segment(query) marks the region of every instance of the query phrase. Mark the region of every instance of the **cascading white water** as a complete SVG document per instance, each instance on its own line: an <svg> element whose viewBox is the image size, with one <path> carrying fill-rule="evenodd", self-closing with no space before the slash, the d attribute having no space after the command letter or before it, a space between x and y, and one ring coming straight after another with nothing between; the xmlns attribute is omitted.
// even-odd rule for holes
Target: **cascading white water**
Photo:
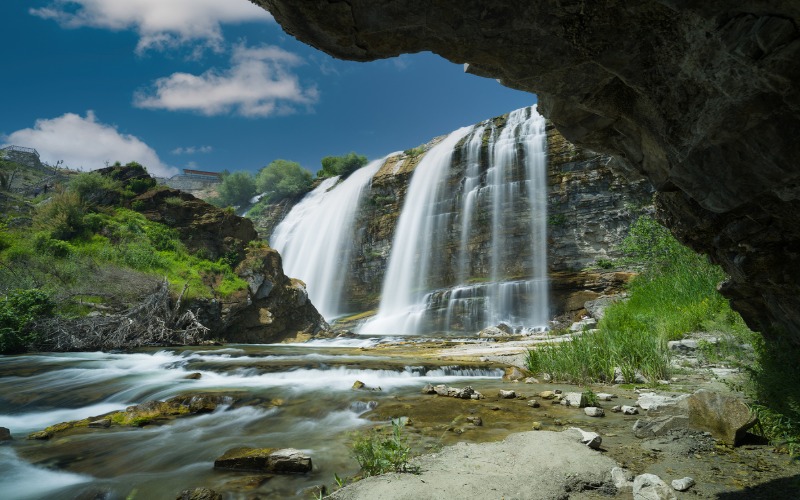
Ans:
<svg viewBox="0 0 800 500"><path fill-rule="evenodd" d="M327 321L333 319L345 313L341 309L344 281L353 247L353 224L363 189L368 186L373 176L387 159L383 158L372 162L351 174L348 178L337 184L339 177L333 177L325 180L290 211L286 218L275 228L270 244L283 256L283 267L286 275L298 278L305 282L312 302Z"/></svg>
<svg viewBox="0 0 800 500"><path fill-rule="evenodd" d="M396 231L378 314L360 329L363 334L412 334L438 330L447 331L456 330L473 331L504 322L519 328L529 329L547 326L549 307L546 247L546 141L544 120L533 107L512 111L501 126L489 121L472 128L458 130L428 152L414 173ZM444 186L454 153L453 148L461 142L459 159L465 166L458 199ZM477 257L470 242L478 226L480 217L491 222L491 235L482 256ZM526 262L520 262L511 240L521 228L529 236L530 256ZM457 221L458 241L452 236L446 241L452 219ZM450 269L450 283L432 279L431 274L448 275L443 269ZM488 158L488 165L481 166L481 154ZM457 246L458 251L453 255L449 248Z"/></svg>
<svg viewBox="0 0 800 500"><path fill-rule="evenodd" d="M465 127L451 133L448 137L428 151L414 171L393 240L392 250L387 271L385 275L378 314L360 329L361 334L403 334L416 332L424 309L424 303L419 302L426 292L427 276L431 261L433 240L437 234L436 225L442 221L435 209L442 182L448 171L455 146L471 131L473 127Z"/></svg>

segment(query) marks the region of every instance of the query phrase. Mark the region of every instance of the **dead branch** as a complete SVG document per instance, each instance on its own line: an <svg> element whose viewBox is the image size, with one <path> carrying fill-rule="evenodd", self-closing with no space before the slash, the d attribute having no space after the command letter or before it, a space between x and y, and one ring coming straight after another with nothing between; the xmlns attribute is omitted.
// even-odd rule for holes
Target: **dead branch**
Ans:
<svg viewBox="0 0 800 500"><path fill-rule="evenodd" d="M179 316L180 298L172 308L168 282L165 278L154 291L137 304L123 313L107 315L95 315L74 319L60 317L50 318L38 322L35 328L40 334L41 341L36 347L40 349L58 351L122 349L154 345L195 344L205 339L209 330L197 320L196 314L189 310ZM186 286L180 296L186 293Z"/></svg>

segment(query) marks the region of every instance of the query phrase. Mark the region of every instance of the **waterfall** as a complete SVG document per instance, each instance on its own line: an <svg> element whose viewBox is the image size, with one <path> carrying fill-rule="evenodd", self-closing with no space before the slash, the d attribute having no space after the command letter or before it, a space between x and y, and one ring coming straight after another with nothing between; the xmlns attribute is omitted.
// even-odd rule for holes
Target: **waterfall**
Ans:
<svg viewBox="0 0 800 500"><path fill-rule="evenodd" d="M434 331L474 331L504 322L520 330L546 326L549 316L546 246L547 226L546 139L544 118L532 107L514 111L502 122L490 121L455 131L428 152L414 171L395 234L377 315L361 327L361 334L416 334ZM531 257L521 260L514 244L521 237L526 238ZM461 175L455 193L453 175ZM485 241L478 236L489 233ZM490 231L483 226L490 222Z"/></svg>
<svg viewBox="0 0 800 500"><path fill-rule="evenodd" d="M351 174L348 178L340 182L338 176L326 179L293 208L281 223L275 228L270 243L283 257L283 267L286 275L301 279L306 283L311 301L327 321L342 315L341 306L345 280L353 247L353 227L356 213L362 192L369 184L373 176L387 159L383 158L372 162Z"/></svg>
<svg viewBox="0 0 800 500"><path fill-rule="evenodd" d="M424 313L424 304L419 303L426 290L428 271L433 257L432 246L434 238L444 229L445 217L436 211L437 202L443 191L441 183L446 178L456 144L471 131L473 127L465 127L451 133L448 137L428 151L414 171L394 236L388 268L385 275L378 314L361 328L360 334L394 334L417 333L419 321Z"/></svg>

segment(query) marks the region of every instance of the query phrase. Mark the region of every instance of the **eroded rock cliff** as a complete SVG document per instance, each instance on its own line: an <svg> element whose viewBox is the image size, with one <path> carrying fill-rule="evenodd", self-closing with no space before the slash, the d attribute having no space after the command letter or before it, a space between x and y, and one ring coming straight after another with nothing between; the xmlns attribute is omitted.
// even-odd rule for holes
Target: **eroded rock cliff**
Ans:
<svg viewBox="0 0 800 500"><path fill-rule="evenodd" d="M572 143L615 156L620 168L645 175L662 194L658 201L661 217L681 240L720 263L732 277L721 289L753 329L765 330L777 324L800 343L800 227L797 216L800 199L800 146L793 133L800 129L800 33L800 3L789 0L709 1L668 0L606 1L438 0L424 3L392 0L252 0L268 9L289 34L336 57L364 61L429 50L457 63L466 63L473 74L499 79L506 86L537 93L541 110Z"/></svg>

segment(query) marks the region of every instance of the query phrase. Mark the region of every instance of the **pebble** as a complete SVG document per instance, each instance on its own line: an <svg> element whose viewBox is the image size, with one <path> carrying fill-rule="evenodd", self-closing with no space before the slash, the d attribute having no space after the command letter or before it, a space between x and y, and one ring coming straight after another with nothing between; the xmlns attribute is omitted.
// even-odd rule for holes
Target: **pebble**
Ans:
<svg viewBox="0 0 800 500"><path fill-rule="evenodd" d="M511 390L500 390L498 394L499 397L505 399L511 399L516 398L516 394L515 391Z"/></svg>
<svg viewBox="0 0 800 500"><path fill-rule="evenodd" d="M694 479L690 477L684 477L684 478L671 481L671 486L676 490L681 492L686 491L696 484Z"/></svg>
<svg viewBox="0 0 800 500"><path fill-rule="evenodd" d="M528 406L534 408L538 408L540 407L540 403L536 400L529 400L527 403Z"/></svg>

